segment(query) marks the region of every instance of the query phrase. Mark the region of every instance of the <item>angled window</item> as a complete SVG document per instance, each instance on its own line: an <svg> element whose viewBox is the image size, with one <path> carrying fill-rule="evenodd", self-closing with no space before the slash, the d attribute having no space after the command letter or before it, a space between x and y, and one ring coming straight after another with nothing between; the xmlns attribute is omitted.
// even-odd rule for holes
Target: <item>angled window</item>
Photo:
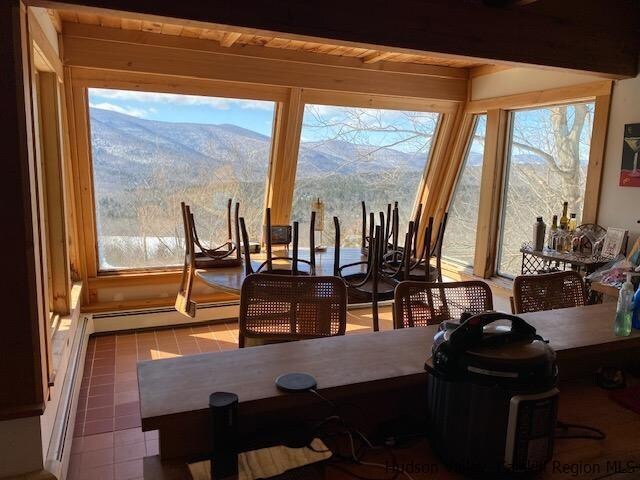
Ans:
<svg viewBox="0 0 640 480"><path fill-rule="evenodd" d="M582 212L593 122L594 103L575 103L571 104L515 111L511 113L509 150L507 157L497 265L497 270L500 275L512 277L520 273L521 256L520 249L524 242L531 241L533 224L538 216L542 216L549 229L554 213L561 217L563 201L569 202L569 213L576 213L579 225Z"/></svg>
<svg viewBox="0 0 640 480"><path fill-rule="evenodd" d="M323 242L332 246L334 239L333 216L337 216L341 223L342 246L359 246L361 239L361 201L365 200L368 211L386 211L388 203L398 202L400 215L400 232L405 231L415 203L418 190L423 178L440 115L438 113L319 105L309 104L305 106L293 199L292 219L300 222L302 228L308 224L312 203L319 198L325 205ZM301 244L308 241L306 231L302 229Z"/></svg>
<svg viewBox="0 0 640 480"><path fill-rule="evenodd" d="M469 144L448 211L448 221L443 244L443 257L450 261L468 266L473 266L475 251L477 221L484 154L484 143L486 131L486 115L477 115Z"/></svg>
<svg viewBox="0 0 640 480"><path fill-rule="evenodd" d="M184 201L192 206L200 239L205 244L220 244L226 240L226 205L228 197L240 202L240 213L246 218L250 236L257 239L260 229L270 154L275 102L107 89L89 89L91 150L99 265L101 271L175 266L182 263L184 252L183 232L180 202Z"/></svg>

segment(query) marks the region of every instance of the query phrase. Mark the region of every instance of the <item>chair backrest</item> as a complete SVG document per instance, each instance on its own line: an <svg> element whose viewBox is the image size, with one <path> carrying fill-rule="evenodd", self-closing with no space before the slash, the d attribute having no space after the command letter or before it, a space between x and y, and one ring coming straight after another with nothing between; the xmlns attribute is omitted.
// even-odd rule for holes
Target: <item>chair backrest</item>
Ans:
<svg viewBox="0 0 640 480"><path fill-rule="evenodd" d="M587 295L584 280L579 273L570 270L566 271L532 275L524 275L516 277L513 284L513 306L515 314L530 312L582 306L587 304Z"/></svg>
<svg viewBox="0 0 640 480"><path fill-rule="evenodd" d="M489 286L484 281L440 282L429 282L405 281L398 284L395 290L394 301L394 328L401 328L432 325L447 320L457 320L464 312L475 314L493 310L493 297Z"/></svg>
<svg viewBox="0 0 640 480"><path fill-rule="evenodd" d="M261 344L341 335L345 335L346 325L347 289L343 281L335 277L309 276L292 276L261 274L253 274L246 277L241 289L239 323L239 344L241 348L249 344Z"/></svg>

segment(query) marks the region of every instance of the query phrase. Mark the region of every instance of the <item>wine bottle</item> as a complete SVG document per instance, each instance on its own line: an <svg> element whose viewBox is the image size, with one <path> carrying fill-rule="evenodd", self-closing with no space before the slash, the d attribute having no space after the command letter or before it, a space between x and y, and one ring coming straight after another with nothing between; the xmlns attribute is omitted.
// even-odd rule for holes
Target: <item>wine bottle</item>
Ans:
<svg viewBox="0 0 640 480"><path fill-rule="evenodd" d="M558 225L557 226L558 220L558 216L554 214L552 222L552 225L549 231L548 243L547 245L549 249L554 250L556 249L556 244Z"/></svg>
<svg viewBox="0 0 640 480"><path fill-rule="evenodd" d="M544 247L545 236L546 226L543 220L543 217L537 217L536 222L533 227L533 245L535 251L542 251Z"/></svg>
<svg viewBox="0 0 640 480"><path fill-rule="evenodd" d="M560 219L560 227L562 230L566 230L568 226L569 221L568 212L568 203L566 200L563 204L563 213L561 218Z"/></svg>

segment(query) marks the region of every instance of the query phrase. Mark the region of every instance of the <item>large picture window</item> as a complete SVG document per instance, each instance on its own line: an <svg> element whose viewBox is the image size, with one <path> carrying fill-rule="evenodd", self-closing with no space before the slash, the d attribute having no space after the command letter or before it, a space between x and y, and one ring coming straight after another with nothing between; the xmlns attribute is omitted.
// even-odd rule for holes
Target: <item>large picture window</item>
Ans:
<svg viewBox="0 0 640 480"><path fill-rule="evenodd" d="M359 246L361 239L361 201L365 200L368 211L385 211L388 203L398 202L400 215L400 232L405 231L414 206L418 189L424 174L439 119L439 113L315 105L305 105L293 201L292 219L299 221L301 225L308 225L312 203L319 198L325 203L325 227L323 240L331 245L334 240L333 216L337 216L341 223L342 246ZM302 234L301 243L307 242L308 235Z"/></svg>
<svg viewBox="0 0 640 480"><path fill-rule="evenodd" d="M497 269L499 274L512 277L520 273L521 254L519 250L524 242L531 241L532 226L537 216L542 216L549 228L553 214L561 215L563 201L569 202L569 213L576 213L579 223L582 212L593 121L594 103L575 103L548 107L514 111L511 115L510 141L506 168Z"/></svg>
<svg viewBox="0 0 640 480"><path fill-rule="evenodd" d="M226 240L226 202L229 197L241 203L240 212L246 219L250 237L258 239L262 220L266 180L270 156L275 102L106 89L89 89L91 147L99 266L100 271L175 266L183 262L184 244L180 201L191 204L201 242L218 245Z"/></svg>
<svg viewBox="0 0 640 480"><path fill-rule="evenodd" d="M475 252L476 234L478 212L484 155L484 147L486 131L486 115L477 115L469 145L456 185L448 211L448 220L443 245L443 257L451 261L468 266L473 266Z"/></svg>

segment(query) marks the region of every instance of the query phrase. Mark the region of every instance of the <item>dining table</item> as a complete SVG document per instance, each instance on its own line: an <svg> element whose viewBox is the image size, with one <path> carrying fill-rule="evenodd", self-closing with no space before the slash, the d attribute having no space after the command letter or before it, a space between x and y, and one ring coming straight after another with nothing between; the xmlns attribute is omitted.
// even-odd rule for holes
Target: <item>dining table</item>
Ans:
<svg viewBox="0 0 640 480"><path fill-rule="evenodd" d="M230 293L239 294L244 280L247 275L244 263L240 266L228 267L221 267L202 269L196 269L195 274L202 282L214 288ZM320 276L332 276L334 272L334 248L328 248L324 251L315 251L315 275ZM360 247L340 248L340 265L352 264L357 262L366 261L366 256L362 254ZM273 269L284 269L291 268L291 262L280 257L290 256L289 250L281 249L273 252ZM254 272L266 261L266 253L251 255L251 265ZM299 248L299 258L309 260L309 248ZM360 272L366 269L366 265L358 265L349 269L349 273ZM299 263L299 269L303 272L309 272L309 266L304 263Z"/></svg>

